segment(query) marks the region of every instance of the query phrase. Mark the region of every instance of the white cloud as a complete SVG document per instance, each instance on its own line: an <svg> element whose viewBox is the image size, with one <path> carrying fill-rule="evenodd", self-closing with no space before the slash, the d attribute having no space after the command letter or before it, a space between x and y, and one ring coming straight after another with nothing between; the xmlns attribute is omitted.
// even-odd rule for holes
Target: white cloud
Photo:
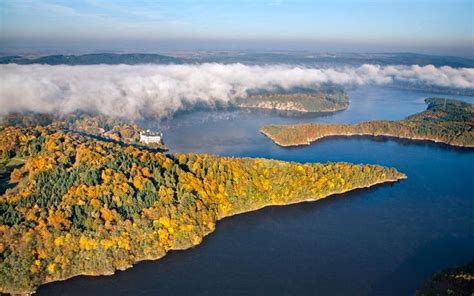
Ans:
<svg viewBox="0 0 474 296"><path fill-rule="evenodd" d="M223 64L209 63L207 64L161 65L100 65L80 66L18 65L14 64L0 65L0 113L24 111L54 112L67 113L77 110L96 111L107 115L135 119L145 116L164 117L199 103L213 105L219 102L228 103L240 97L245 97L248 90L255 89L306 87L328 82L343 85L386 84L395 81L412 81L437 86L474 89L474 69L426 66L393 66L365 65L358 67L316 69L285 65L251 66L240 64Z"/></svg>

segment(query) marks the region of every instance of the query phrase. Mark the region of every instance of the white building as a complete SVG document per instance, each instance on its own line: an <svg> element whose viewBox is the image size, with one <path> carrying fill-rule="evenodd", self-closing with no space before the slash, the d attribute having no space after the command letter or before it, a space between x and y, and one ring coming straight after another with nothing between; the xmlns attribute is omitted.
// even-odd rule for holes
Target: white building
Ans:
<svg viewBox="0 0 474 296"><path fill-rule="evenodd" d="M149 130L144 131L140 132L140 141L146 143L146 144L155 143L162 143L162 140L163 136L161 132L153 132Z"/></svg>

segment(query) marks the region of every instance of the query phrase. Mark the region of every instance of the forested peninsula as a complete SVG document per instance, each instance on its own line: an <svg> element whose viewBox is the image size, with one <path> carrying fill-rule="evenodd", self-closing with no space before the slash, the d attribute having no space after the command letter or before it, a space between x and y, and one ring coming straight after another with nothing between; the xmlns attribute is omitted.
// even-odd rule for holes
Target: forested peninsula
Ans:
<svg viewBox="0 0 474 296"><path fill-rule="evenodd" d="M395 121L380 120L364 122L357 124L316 124L274 125L268 125L261 128L261 132L280 146L293 146L308 145L313 142L323 138L334 136L383 136L417 140L425 140L442 143L454 146L467 147L474 147L474 106L468 103L456 100L440 98L429 98L424 101L428 104L427 110L410 116L403 120Z"/></svg>
<svg viewBox="0 0 474 296"><path fill-rule="evenodd" d="M266 109L280 111L286 111L306 113L325 113L341 111L346 109L349 105L349 99L343 88L334 86L323 86L316 89L304 89L285 91L279 91L268 93L252 94L247 98L236 105L241 108Z"/></svg>
<svg viewBox="0 0 474 296"><path fill-rule="evenodd" d="M262 159L220 157L211 155L181 154L167 155L153 148L137 146L117 139L99 137L91 134L64 128L63 123L43 122L45 124L27 127L5 125L0 128L1 181L0 204L0 293L32 293L42 284L81 275L111 275L116 270L123 270L142 260L151 260L161 258L169 251L189 248L199 244L205 236L213 231L218 220L225 217L274 205L283 205L320 199L331 195L402 179L407 176L394 169L375 165L359 165L346 163L304 164Z"/></svg>

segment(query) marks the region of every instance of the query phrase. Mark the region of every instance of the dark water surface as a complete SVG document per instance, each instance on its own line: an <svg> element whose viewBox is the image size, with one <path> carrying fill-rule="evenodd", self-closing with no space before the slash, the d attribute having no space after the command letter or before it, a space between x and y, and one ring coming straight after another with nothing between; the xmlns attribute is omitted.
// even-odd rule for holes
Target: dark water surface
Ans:
<svg viewBox="0 0 474 296"><path fill-rule="evenodd" d="M349 91L351 105L348 110L324 117L283 117L273 113L248 111L198 111L180 115L164 124L165 141L174 152L202 152L236 156L261 157L302 162L344 161L392 166L408 175L408 179L397 183L348 193L317 202L270 208L225 219L218 222L216 231L205 238L202 244L191 250L172 252L159 261L139 263L131 269L108 277L77 277L64 282L48 284L39 289L39 295L321 295L411 295L430 274L447 267L463 264L474 258L474 151L429 143L376 138L341 138L327 139L306 147L290 148L279 148L257 131L262 125L271 123L326 122L354 123L365 120L382 119L400 119L425 109L423 99L434 94L373 87L364 87ZM474 102L474 98L462 97L464 101Z"/></svg>

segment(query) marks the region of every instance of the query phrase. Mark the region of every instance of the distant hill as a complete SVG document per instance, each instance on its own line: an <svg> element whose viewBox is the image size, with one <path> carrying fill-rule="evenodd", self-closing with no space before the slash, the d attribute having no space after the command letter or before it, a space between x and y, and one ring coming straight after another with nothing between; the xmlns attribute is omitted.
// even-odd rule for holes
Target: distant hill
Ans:
<svg viewBox="0 0 474 296"><path fill-rule="evenodd" d="M414 65L414 64L422 66L431 64L437 67L443 66L460 67L474 67L474 60L467 58L451 56L442 56L422 54L412 53L374 53L372 54L344 54L339 56L341 62L350 63L357 63L357 62L370 64L391 65Z"/></svg>
<svg viewBox="0 0 474 296"><path fill-rule="evenodd" d="M19 64L43 64L56 65L60 64L73 65L118 64L171 64L216 62L225 64L234 63L241 63L249 65L287 64L322 67L343 66L347 65L358 66L365 64L394 65L411 65L416 64L422 66L431 64L437 67L444 66L474 68L474 59L450 56L440 56L410 53L322 53L300 52L265 52L225 51L223 52L203 52L190 54L186 57L174 57L160 54L138 53L121 54L103 53L76 55L52 55L35 58L28 58L17 55L6 56L0 57L0 64L14 63Z"/></svg>
<svg viewBox="0 0 474 296"><path fill-rule="evenodd" d="M443 66L460 67L466 67L470 68L474 67L474 59L451 56L442 56L412 53L323 53L301 52L237 52L214 52L205 54L195 58L202 62L236 63L237 62L245 64L295 64L299 65L323 67L344 66L350 65L356 67L365 64L394 65L411 65L416 64L422 66L429 65L433 65L437 67Z"/></svg>
<svg viewBox="0 0 474 296"><path fill-rule="evenodd" d="M74 55L53 55L30 59L19 56L10 56L0 57L0 64L6 64L10 63L21 64L39 64L58 65L62 64L69 65L84 65L107 64L113 65L116 64L128 64L132 65L137 64L180 64L185 62L185 59L157 54L123 54L101 53L96 54Z"/></svg>

